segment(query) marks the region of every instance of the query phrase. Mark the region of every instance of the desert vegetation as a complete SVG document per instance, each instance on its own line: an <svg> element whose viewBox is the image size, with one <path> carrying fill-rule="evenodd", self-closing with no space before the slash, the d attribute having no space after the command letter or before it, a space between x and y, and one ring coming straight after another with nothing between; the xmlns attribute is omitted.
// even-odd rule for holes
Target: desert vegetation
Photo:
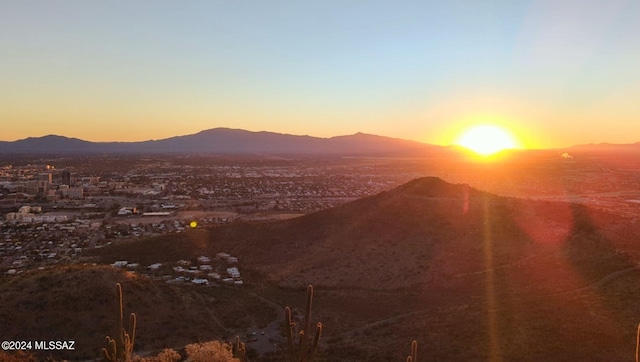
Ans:
<svg viewBox="0 0 640 362"><path fill-rule="evenodd" d="M116 334L116 338L106 337L108 347L101 350L106 361L111 362L176 362L182 359L181 355L173 349L166 349L161 352L155 357L145 358L134 356L133 352L135 340L136 324L136 313L130 313L130 323L128 332L123 325L123 297L121 284L117 282L116 286L118 310L118 325ZM216 340L202 343L193 343L185 346L186 360L190 362L241 362L246 361L246 348L238 337L235 347L230 344ZM234 354L240 357L235 358Z"/></svg>
<svg viewBox="0 0 640 362"><path fill-rule="evenodd" d="M311 339L311 313L313 297L313 288L311 284L307 288L307 294L305 308L304 319L302 323L302 327L298 331L298 342L295 341L295 331L296 323L292 322L291 309L287 306L285 309L285 328L287 336L287 361L292 362L305 362L312 361L317 351L319 342L323 328L322 323L318 322L316 328L313 339Z"/></svg>
<svg viewBox="0 0 640 362"><path fill-rule="evenodd" d="M122 288L120 283L116 283L118 310L118 326L116 331L115 338L106 337L107 347L102 349L105 360L112 362L124 361L129 362L132 357L135 340L136 320L136 314L131 312L130 317L129 332L123 327L123 301Z"/></svg>
<svg viewBox="0 0 640 362"><path fill-rule="evenodd" d="M417 356L417 341L413 340L411 344L411 349L409 357L408 355L407 358L407 362L416 362L418 361Z"/></svg>

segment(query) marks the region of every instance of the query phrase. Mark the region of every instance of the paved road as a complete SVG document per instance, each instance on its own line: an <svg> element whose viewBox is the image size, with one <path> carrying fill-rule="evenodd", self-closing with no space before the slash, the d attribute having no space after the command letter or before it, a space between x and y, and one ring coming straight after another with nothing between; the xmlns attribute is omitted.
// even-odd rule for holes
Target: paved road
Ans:
<svg viewBox="0 0 640 362"><path fill-rule="evenodd" d="M245 336L247 340L247 348L251 348L255 350L260 354L278 351L278 343L283 343L284 339L280 334L279 329L284 321L284 307L269 299L249 291L244 291L245 293L255 297L268 304L277 311L277 317L263 329L259 329L256 325L250 328L242 331L236 331L236 334L240 336L242 340ZM255 342L251 340L255 338ZM247 337L249 335L252 337Z"/></svg>

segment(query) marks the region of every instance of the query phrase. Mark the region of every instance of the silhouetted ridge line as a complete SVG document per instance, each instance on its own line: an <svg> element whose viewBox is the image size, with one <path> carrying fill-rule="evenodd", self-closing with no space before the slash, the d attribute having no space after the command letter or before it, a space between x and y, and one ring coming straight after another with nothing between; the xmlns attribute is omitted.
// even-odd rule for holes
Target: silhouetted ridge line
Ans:
<svg viewBox="0 0 640 362"><path fill-rule="evenodd" d="M353 135L324 138L301 135L284 134L264 131L258 132L225 128L215 128L184 136L177 136L159 140L151 140L139 142L92 142L60 136L32 137L11 142L0 142L0 153L52 153L75 154L109 153L120 154L154 154L199 153L236 154L278 154L325 155L360 155L403 154L446 149L441 147L418 142L360 133Z"/></svg>

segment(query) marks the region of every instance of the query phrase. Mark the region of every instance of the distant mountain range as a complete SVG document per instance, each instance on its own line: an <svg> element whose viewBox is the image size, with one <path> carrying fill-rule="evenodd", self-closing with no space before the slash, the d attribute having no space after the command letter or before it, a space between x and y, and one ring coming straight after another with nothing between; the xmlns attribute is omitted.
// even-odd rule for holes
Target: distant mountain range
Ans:
<svg viewBox="0 0 640 362"><path fill-rule="evenodd" d="M640 141L632 144L616 144L606 143L590 144L576 145L569 148L568 151L577 152L602 152L617 153L640 152Z"/></svg>
<svg viewBox="0 0 640 362"><path fill-rule="evenodd" d="M309 155L380 155L432 153L453 151L459 147L447 147L388 137L362 133L326 138L278 133L264 131L256 132L238 129L222 128L214 128L190 135L170 137L165 139L134 142L93 142L56 135L29 138L13 141L0 141L0 154L185 154L191 153L206 154L286 154ZM600 152L619 153L640 152L640 142L632 144L613 144L607 143L578 145L558 150L583 153Z"/></svg>
<svg viewBox="0 0 640 362"><path fill-rule="evenodd" d="M11 142L0 142L0 153L8 154L29 153L97 154L126 153L132 154L205 153L234 154L389 154L408 153L445 148L418 142L360 133L352 135L327 138L293 135L268 132L255 132L237 129L216 128L189 135L138 142L94 142L54 135L39 137L32 137Z"/></svg>

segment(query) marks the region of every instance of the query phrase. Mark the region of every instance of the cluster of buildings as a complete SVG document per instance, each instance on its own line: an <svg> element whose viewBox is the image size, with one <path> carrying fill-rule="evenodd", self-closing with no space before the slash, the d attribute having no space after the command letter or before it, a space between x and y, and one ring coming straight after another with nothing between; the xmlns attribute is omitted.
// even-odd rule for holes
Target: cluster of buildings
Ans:
<svg viewBox="0 0 640 362"><path fill-rule="evenodd" d="M44 172L34 172L23 174L19 177L13 177L11 182L4 181L1 185L6 192L2 197L8 199L33 199L37 197L49 201L57 201L63 199L84 199L86 189L88 194L95 194L98 185L100 181L98 177L92 177L82 178L78 180L72 179L71 172L67 170L63 170L59 173L60 178L53 181L54 170L52 166L47 165Z"/></svg>
<svg viewBox="0 0 640 362"><path fill-rule="evenodd" d="M189 156L163 156L142 157L125 156L49 159L46 164L25 160L12 164L0 164L0 273L18 273L29 268L42 267L52 263L74 262L88 248L99 248L121 240L184 232L192 227L184 217L191 211L223 212L233 216L214 216L203 214L196 219L198 228L234 222L236 215L268 211L305 213L333 207L351 200L387 189L411 177L399 172L378 172L368 165L362 167L358 161L344 159L328 162L313 160L257 159L241 159ZM191 271L175 277L190 277L195 266L200 279L239 285L243 282L233 256L217 255L211 264L201 263L183 269ZM160 272L165 266L157 266Z"/></svg>
<svg viewBox="0 0 640 362"><path fill-rule="evenodd" d="M53 223L62 222L67 220L67 215L41 215L42 211L42 206L31 206L27 205L19 208L18 212L12 212L5 214L5 220L10 222L33 223Z"/></svg>
<svg viewBox="0 0 640 362"><path fill-rule="evenodd" d="M345 161L343 167L294 161L290 162L258 160L241 164L224 160L196 165L190 164L177 156L174 163L165 158L150 158L124 159L119 163L96 160L90 165L86 160L76 166L66 159L60 168L50 165L0 166L0 206L33 201L53 205L78 205L89 201L109 210L115 204L139 206L140 212L166 212L162 205L182 204L186 207L246 212L270 210L282 211L310 212L335 206L350 200L379 192L410 178L410 176L394 173L372 173L371 168L352 165L352 161Z"/></svg>
<svg viewBox="0 0 640 362"><path fill-rule="evenodd" d="M89 220L70 220L64 223L43 223L36 227L22 228L3 228L0 232L0 274L18 274L28 269L63 263L72 263L81 255L82 251L96 245L96 237L100 224Z"/></svg>
<svg viewBox="0 0 640 362"><path fill-rule="evenodd" d="M195 262L188 260L181 260L171 263L155 263L145 266L123 260L115 261L111 266L119 268L124 268L154 277L160 278L165 280L169 283L182 283L189 282L200 285L214 285L218 283L238 286L242 286L244 283L237 265L238 258L223 252L217 253L214 259L204 255L197 258Z"/></svg>
<svg viewBox="0 0 640 362"><path fill-rule="evenodd" d="M39 207L23 206L16 213L7 213L5 217L8 221L0 221L0 274L6 273L15 274L27 269L60 263L74 263L81 255L83 250L91 248L102 248L120 240L126 240L174 233L179 234L189 228L187 220L179 220L171 219L150 223L120 223L112 221L106 221L101 218L81 218L77 215L69 217L61 214L51 214L47 215L39 214Z"/></svg>

